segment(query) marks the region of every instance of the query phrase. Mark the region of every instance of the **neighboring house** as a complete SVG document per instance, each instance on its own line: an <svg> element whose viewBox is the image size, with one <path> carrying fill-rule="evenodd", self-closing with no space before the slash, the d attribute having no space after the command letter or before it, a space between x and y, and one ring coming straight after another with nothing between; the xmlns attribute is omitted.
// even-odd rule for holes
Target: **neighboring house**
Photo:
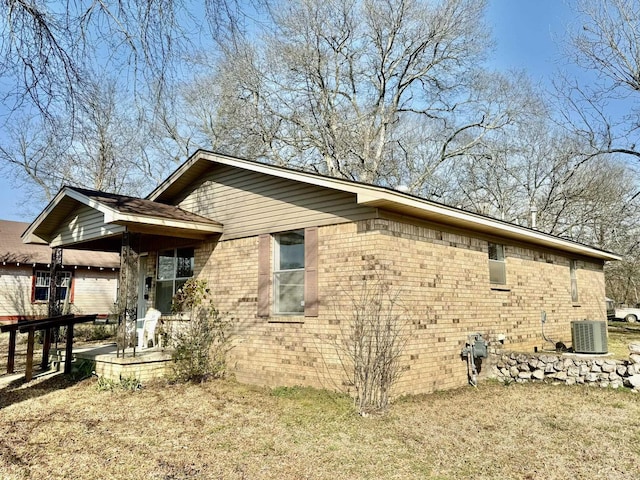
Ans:
<svg viewBox="0 0 640 480"><path fill-rule="evenodd" d="M0 322L9 322L46 316L48 312L48 305L50 286L50 267L52 256L52 250L47 244L24 244L20 236L29 227L28 223L0 220ZM96 313L104 317L113 312L117 292L118 274L120 266L119 255L115 253L93 252L78 250L63 250L63 266L57 293L62 303L68 303L71 313Z"/></svg>
<svg viewBox="0 0 640 480"><path fill-rule="evenodd" d="M234 320L233 346L227 363L240 382L268 385L309 385L333 388L344 382L338 346L354 313L354 299L367 281L370 286L381 278L407 311L402 374L394 393L418 393L466 385L467 365L460 353L469 334L482 333L490 343L503 343L506 348L528 352L553 347L549 339L570 344L572 319L606 320L603 262L620 258L614 254L498 220L429 201L399 191L259 163L199 150L144 200L73 188L63 188L25 232L24 241L46 241L52 245L128 252L123 256L138 284L128 294L128 309L136 302L139 317L152 305L168 315L173 293L191 276L207 280L219 309ZM542 311L547 319L542 333Z"/></svg>

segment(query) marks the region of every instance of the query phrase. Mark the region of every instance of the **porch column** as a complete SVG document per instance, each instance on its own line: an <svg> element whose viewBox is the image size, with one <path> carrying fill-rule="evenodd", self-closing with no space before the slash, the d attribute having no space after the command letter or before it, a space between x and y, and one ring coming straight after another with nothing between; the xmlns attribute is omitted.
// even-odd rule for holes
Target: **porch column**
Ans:
<svg viewBox="0 0 640 480"><path fill-rule="evenodd" d="M118 305L120 329L118 337L118 348L126 349L129 345L134 347L135 353L135 346L138 287L137 283L138 279L138 264L140 235L125 231L122 236L122 240L120 260L121 261L120 268Z"/></svg>
<svg viewBox="0 0 640 480"><path fill-rule="evenodd" d="M54 317L62 314L60 300L58 297L57 292L59 281L59 274L62 267L63 255L63 249L58 247L59 248L52 248L50 268L50 283L49 290L48 313L48 317Z"/></svg>

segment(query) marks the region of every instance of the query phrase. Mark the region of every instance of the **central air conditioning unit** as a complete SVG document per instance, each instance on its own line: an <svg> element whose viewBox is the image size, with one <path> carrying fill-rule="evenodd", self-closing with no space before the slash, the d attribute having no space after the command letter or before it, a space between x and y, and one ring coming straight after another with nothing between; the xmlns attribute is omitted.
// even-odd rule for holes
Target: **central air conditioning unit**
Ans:
<svg viewBox="0 0 640 480"><path fill-rule="evenodd" d="M602 321L583 320L583 321L571 321L572 341L574 352L579 353L603 354L608 352L607 339L607 326L606 322Z"/></svg>

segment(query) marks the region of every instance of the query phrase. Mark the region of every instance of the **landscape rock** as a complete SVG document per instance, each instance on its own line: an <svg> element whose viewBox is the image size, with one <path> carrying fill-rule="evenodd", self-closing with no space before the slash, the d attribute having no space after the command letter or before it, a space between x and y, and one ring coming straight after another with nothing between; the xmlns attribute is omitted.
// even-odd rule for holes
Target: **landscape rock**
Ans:
<svg viewBox="0 0 640 480"><path fill-rule="evenodd" d="M585 376L585 380L588 382L594 382L598 381L599 377L598 373L594 372L590 372Z"/></svg>
<svg viewBox="0 0 640 480"><path fill-rule="evenodd" d="M629 350L631 354L640 354L640 343L631 343L629 346Z"/></svg>
<svg viewBox="0 0 640 480"><path fill-rule="evenodd" d="M616 360L609 358L599 358L576 356L569 357L541 354L542 355L516 353L504 354L496 354L497 362L491 369L492 375L507 381L512 379L519 383L525 383L531 381L550 381L554 384L564 384L568 385L585 384L592 387L613 388L630 387L635 392L640 391L640 353L632 353L632 357L628 360Z"/></svg>
<svg viewBox="0 0 640 480"><path fill-rule="evenodd" d="M539 369L536 369L532 374L533 379L542 380L545 378L545 374L543 370Z"/></svg>
<svg viewBox="0 0 640 480"><path fill-rule="evenodd" d="M631 387L635 389L640 387L640 374L635 374L625 379L625 383L626 383Z"/></svg>
<svg viewBox="0 0 640 480"><path fill-rule="evenodd" d="M566 381L568 377L567 378L567 373L563 371L560 371L550 376L553 378L558 379L556 380Z"/></svg>
<svg viewBox="0 0 640 480"><path fill-rule="evenodd" d="M574 365L572 366L571 366L566 370L567 372L568 377L578 377L580 374L580 368Z"/></svg>
<svg viewBox="0 0 640 480"><path fill-rule="evenodd" d="M620 378L620 380L617 380L611 381L609 386L614 389L617 389L622 387L623 386L623 382Z"/></svg>

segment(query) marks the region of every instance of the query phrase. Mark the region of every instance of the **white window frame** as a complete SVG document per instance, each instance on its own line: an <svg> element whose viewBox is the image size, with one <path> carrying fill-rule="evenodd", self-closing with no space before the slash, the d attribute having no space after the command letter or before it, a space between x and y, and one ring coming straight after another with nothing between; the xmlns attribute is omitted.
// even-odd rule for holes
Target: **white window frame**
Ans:
<svg viewBox="0 0 640 480"><path fill-rule="evenodd" d="M274 253L273 276L273 310L275 315L304 315L304 278L305 274L304 255L302 260L303 264L302 268L280 268L281 262L281 253L280 242L282 237L292 233L296 233L302 236L303 241L302 243L304 248L305 234L304 230L296 230L294 231L284 232L274 235ZM293 311L288 311L281 305L280 298L281 288L287 287L296 288L300 290L300 301L299 308ZM282 284L282 278L287 276L291 277L290 273L300 272L296 276L300 277L300 283Z"/></svg>
<svg viewBox="0 0 640 480"><path fill-rule="evenodd" d="M33 298L35 303L43 303L49 301L50 287L50 271L46 270L36 270L35 273L36 278L34 283ZM61 281L57 288L65 288L65 295L60 300L64 302L70 294L72 282L72 272L61 271L56 273L58 274ZM37 293L38 289L45 291L45 298L43 299L38 297Z"/></svg>
<svg viewBox="0 0 640 480"><path fill-rule="evenodd" d="M195 266L195 249L188 247L177 248L161 250L157 252L156 267L156 296L155 300L156 306L162 313L167 314L172 313L162 306L159 303L159 287L164 284L171 284L172 298L180 287L189 279L193 277ZM192 263L191 268L191 276L182 277L178 277L178 264L177 262L179 250L191 250L192 254L190 258ZM171 251L173 252L173 262L172 275L165 278L160 278L160 256L169 258L168 255L162 255L162 254ZM169 310L171 306L169 302Z"/></svg>
<svg viewBox="0 0 640 480"><path fill-rule="evenodd" d="M579 301L578 289L577 280L577 260L570 260L570 273L571 299L573 303L578 303Z"/></svg>
<svg viewBox="0 0 640 480"><path fill-rule="evenodd" d="M506 285L506 272L505 249L503 244L488 242L489 271L490 283L493 285Z"/></svg>

